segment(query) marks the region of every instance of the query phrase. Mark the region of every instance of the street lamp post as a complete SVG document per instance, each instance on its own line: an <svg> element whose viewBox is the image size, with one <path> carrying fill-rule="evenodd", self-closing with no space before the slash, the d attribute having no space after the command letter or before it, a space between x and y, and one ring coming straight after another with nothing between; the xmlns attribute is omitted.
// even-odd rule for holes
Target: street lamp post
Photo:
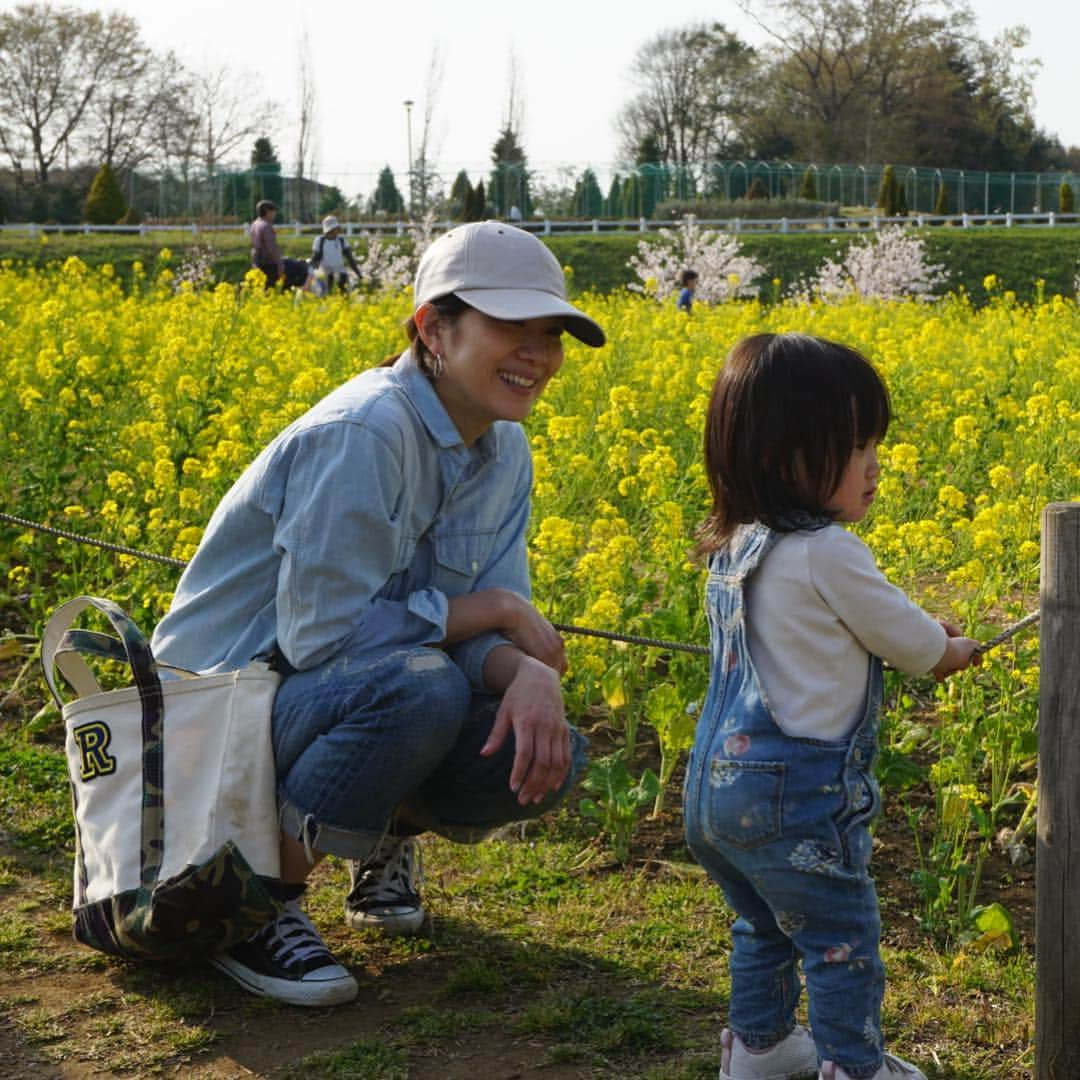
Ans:
<svg viewBox="0 0 1080 1080"><path fill-rule="evenodd" d="M411 131L411 112L414 101L410 99L406 99L403 103L406 110L407 132L408 174L409 204L409 208L410 214L414 198L414 183L412 150Z"/></svg>

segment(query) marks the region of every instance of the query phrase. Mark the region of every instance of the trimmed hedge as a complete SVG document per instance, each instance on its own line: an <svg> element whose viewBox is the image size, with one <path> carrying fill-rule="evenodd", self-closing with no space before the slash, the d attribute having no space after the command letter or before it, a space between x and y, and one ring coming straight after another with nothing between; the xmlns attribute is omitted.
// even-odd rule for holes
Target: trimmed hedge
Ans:
<svg viewBox="0 0 1080 1080"><path fill-rule="evenodd" d="M944 265L949 274L948 291L965 290L976 303L985 299L983 279L991 273L997 276L1000 289L1014 291L1021 300L1032 300L1036 294L1036 281L1043 280L1045 295L1074 295L1074 280L1080 268L1080 228L1061 227L1050 230L982 227L969 229L937 228L924 230L929 260ZM782 292L812 275L825 258L837 259L857 235L831 234L761 234L741 237L744 252L759 261L767 270L761 289L764 296L773 295L772 279L780 279ZM578 290L612 291L634 279L626 264L643 236L636 234L597 235L548 238L548 243L563 264L573 267L573 287Z"/></svg>
<svg viewBox="0 0 1080 1080"><path fill-rule="evenodd" d="M925 229L929 257L949 270L949 290L964 288L977 303L986 298L982 283L987 274L995 273L1001 289L1013 290L1022 301L1035 297L1037 280L1043 280L1045 294L1074 295L1074 279L1080 267L1080 228L1062 226L1053 229L984 227L966 229L943 227ZM0 260L16 259L40 266L76 255L92 267L112 263L121 279L130 279L132 262L140 259L150 272L162 247L172 249L174 269L193 242L212 244L221 254L214 267L218 280L239 281L249 267L248 240L240 234L216 235L182 233L149 235L51 234L46 243L13 233L0 233ZM613 233L547 237L546 242L563 265L572 267L571 290L609 292L634 280L626 263L642 239L656 234ZM812 274L826 257L837 258L856 235L834 234L743 235L743 249L767 268L762 290L765 296L773 295L772 279L780 279L782 291ZM283 252L290 257L308 257L312 238L283 231L279 236ZM362 251L363 242L355 239L354 246Z"/></svg>

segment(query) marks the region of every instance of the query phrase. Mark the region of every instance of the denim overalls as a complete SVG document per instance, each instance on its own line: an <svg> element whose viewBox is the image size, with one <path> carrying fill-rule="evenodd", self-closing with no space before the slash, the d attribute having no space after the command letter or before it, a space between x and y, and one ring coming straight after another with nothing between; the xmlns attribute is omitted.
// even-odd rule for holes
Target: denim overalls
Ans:
<svg viewBox="0 0 1080 1080"><path fill-rule="evenodd" d="M792 1031L801 988L796 963L801 957L808 988L810 1022L820 1058L835 1061L853 1077L872 1076L882 1061L880 1016L885 974L879 955L879 913L875 889L868 872L871 850L869 825L881 806L873 771L882 691L881 660L868 655L866 704L852 735L839 741L788 736L777 726L750 657L745 617L745 585L780 535L757 523L741 527L726 548L712 557L707 585L707 610L711 635L711 682L690 759L684 796L687 841L693 854L720 886L738 917L732 928L730 1027L751 1048L768 1048Z"/></svg>

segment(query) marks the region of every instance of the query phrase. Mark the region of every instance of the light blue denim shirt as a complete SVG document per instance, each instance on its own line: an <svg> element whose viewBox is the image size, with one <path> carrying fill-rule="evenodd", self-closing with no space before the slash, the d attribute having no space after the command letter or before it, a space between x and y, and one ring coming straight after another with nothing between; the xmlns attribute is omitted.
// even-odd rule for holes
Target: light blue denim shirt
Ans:
<svg viewBox="0 0 1080 1080"><path fill-rule="evenodd" d="M197 551L181 578L171 608L152 636L155 655L170 664L208 673L237 668L276 645L293 669L309 669L342 652L375 658L397 648L437 644L445 635L449 597L498 586L530 596L525 538L532 473L527 437L518 423L497 421L472 447L467 447L412 355L407 351L393 366L368 370L337 389L279 434L248 467L216 508ZM490 650L507 639L488 632L448 650L476 688L483 688L482 667Z"/></svg>

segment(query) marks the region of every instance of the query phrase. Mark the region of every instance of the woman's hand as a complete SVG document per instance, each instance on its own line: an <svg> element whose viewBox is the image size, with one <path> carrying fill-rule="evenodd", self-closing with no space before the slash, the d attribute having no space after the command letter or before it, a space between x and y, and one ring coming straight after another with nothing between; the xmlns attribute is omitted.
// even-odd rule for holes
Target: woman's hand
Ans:
<svg viewBox="0 0 1080 1080"><path fill-rule="evenodd" d="M493 754L502 746L512 729L515 741L515 756L509 786L523 806L539 802L562 786L569 772L571 761L570 734L565 718L559 676L551 666L531 656L517 653L516 658L508 656L498 658L516 664L516 670L503 695L490 736L480 752L486 756ZM517 651L503 647L494 651L505 654Z"/></svg>
<svg viewBox="0 0 1080 1080"><path fill-rule="evenodd" d="M507 616L503 625L499 628L503 634L529 656L540 661L561 675L566 673L567 665L563 640L548 620L525 598L509 590L500 590L506 593L503 601L507 609Z"/></svg>

